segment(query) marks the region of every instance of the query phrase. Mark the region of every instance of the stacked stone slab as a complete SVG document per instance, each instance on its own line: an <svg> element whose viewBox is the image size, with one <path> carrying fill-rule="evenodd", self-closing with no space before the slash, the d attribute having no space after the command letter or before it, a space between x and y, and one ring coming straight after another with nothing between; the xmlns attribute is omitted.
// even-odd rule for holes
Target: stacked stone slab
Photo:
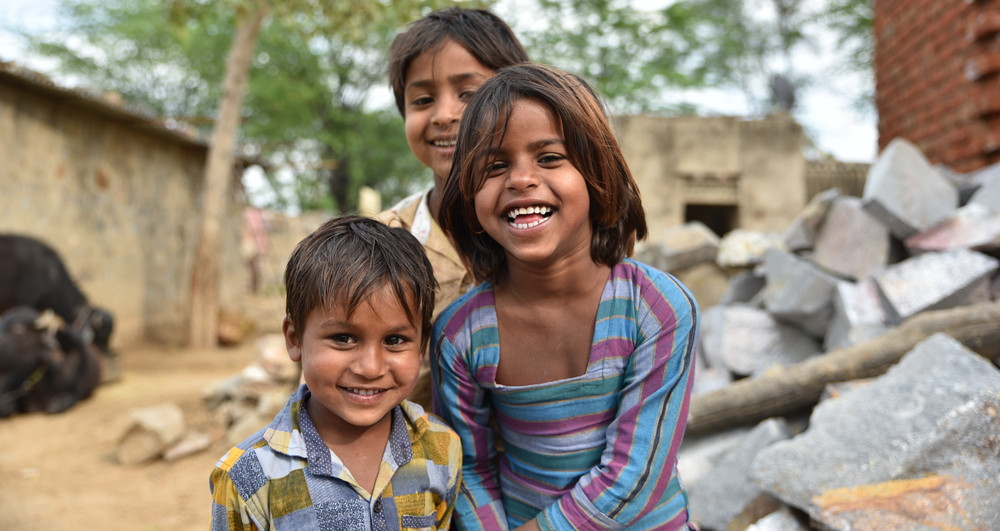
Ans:
<svg viewBox="0 0 1000 531"><path fill-rule="evenodd" d="M792 254L775 249L769 249L765 254L763 263L760 268L767 282L763 290L763 305L769 313L782 322L789 323L814 336L820 338L825 335L833 310L832 298L837 278L823 271L812 262Z"/></svg>
<svg viewBox="0 0 1000 531"><path fill-rule="evenodd" d="M894 322L898 323L920 312L990 301L990 280L998 268L998 260L987 255L966 249L957 249L949 251L926 253L893 265L875 274L874 279Z"/></svg>
<svg viewBox="0 0 1000 531"><path fill-rule="evenodd" d="M715 306L704 307L695 394L716 389L727 379L747 378L874 339L924 312L1000 299L1000 164L964 176L930 166L914 146L900 140L887 149L872 168L862 199L831 190L816 196L777 243L770 232L734 231L720 240L715 263L731 273L727 290ZM812 412L806 434L762 448L747 480L744 465L719 454L709 460L700 456L700 474L689 484L693 517L706 529L789 529L808 528L801 512L809 513L814 529L923 529L931 522L955 529L992 529L1000 516L995 500L1000 488L1000 455L995 451L1000 425L997 363L981 359L943 334L921 344L884 376L868 381L845 382L829 389ZM748 492L763 492L781 499L785 508L761 519L762 505L752 503L736 514ZM681 445L679 470L686 470L685 462L706 435L699 435ZM710 435L745 437L744 425ZM706 517L707 507L724 508ZM699 371L709 380L697 382Z"/></svg>
<svg viewBox="0 0 1000 531"><path fill-rule="evenodd" d="M737 376L746 376L761 372L775 366L786 366L803 361L822 352L819 344L813 337L796 328L780 322L764 310L745 305L712 306L702 311L701 330L701 354L708 367L725 370Z"/></svg>
<svg viewBox="0 0 1000 531"><path fill-rule="evenodd" d="M958 192L949 180L931 166L923 155L915 146L903 139L895 139L889 144L869 171L863 195L864 206L873 216L882 221L892 234L901 239L928 229L949 215L958 205Z"/></svg>
<svg viewBox="0 0 1000 531"><path fill-rule="evenodd" d="M719 244L719 237L705 225L699 222L690 222L683 225L667 229L660 234L651 236L648 242L644 243L639 255L640 259L661 270L673 273L703 263L713 261L717 253Z"/></svg>
<svg viewBox="0 0 1000 531"><path fill-rule="evenodd" d="M874 280L866 278L857 282L843 281L838 282L833 297L833 315L824 339L824 350L829 351L876 338L888 331L891 325L890 317L886 311Z"/></svg>
<svg viewBox="0 0 1000 531"><path fill-rule="evenodd" d="M996 503L1000 485L1000 454L995 450L1000 429L1000 370L950 337L940 334L923 341L888 372L870 383L842 391L838 398L823 401L813 410L808 429L800 435L759 450L751 471L754 483L791 506L804 510L825 529L916 529L931 522L941 529L993 529L1000 520L1000 504Z"/></svg>
<svg viewBox="0 0 1000 531"><path fill-rule="evenodd" d="M812 260L821 267L837 275L854 280L866 277L889 264L890 254L890 235L888 229L876 218L864 210L862 200L854 197L841 197L833 202L821 230L817 235L813 249Z"/></svg>

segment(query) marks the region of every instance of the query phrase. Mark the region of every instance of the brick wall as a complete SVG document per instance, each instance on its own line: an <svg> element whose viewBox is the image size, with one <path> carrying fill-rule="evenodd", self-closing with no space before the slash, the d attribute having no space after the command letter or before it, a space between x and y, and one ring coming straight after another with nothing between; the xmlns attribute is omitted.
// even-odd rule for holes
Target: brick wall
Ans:
<svg viewBox="0 0 1000 531"><path fill-rule="evenodd" d="M893 138L902 137L916 144L932 163L940 163L960 172L967 172L1000 161L1000 0L874 0L876 103L879 115L879 148L884 148Z"/></svg>

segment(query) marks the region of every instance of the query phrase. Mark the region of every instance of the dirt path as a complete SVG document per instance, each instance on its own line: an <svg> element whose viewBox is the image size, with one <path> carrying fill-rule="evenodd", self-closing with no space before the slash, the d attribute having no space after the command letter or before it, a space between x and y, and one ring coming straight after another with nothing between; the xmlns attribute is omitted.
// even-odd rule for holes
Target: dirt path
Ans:
<svg viewBox="0 0 1000 531"><path fill-rule="evenodd" d="M207 529L210 522L209 471L225 450L222 428L201 403L201 392L208 384L235 374L254 359L253 340L237 348L206 351L174 350L147 345L122 352L122 380L100 387L94 396L59 415L30 414L0 420L0 530L104 529L109 531L126 530ZM187 426L211 434L214 443L208 450L170 463L161 461L139 466L121 466L114 461L114 451L123 420L130 408L156 405L167 402L174 402L183 409Z"/></svg>

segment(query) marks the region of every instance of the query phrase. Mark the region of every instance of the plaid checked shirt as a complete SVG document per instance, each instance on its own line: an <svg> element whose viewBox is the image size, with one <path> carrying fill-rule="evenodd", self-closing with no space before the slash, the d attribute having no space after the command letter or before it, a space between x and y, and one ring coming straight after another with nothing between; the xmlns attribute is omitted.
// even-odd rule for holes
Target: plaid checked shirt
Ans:
<svg viewBox="0 0 1000 531"><path fill-rule="evenodd" d="M427 530L448 529L460 480L461 450L459 439L444 423L424 412L420 406L405 401L392 410L392 427L372 497L368 499L363 488L355 482L341 461L323 442L302 405L310 393L303 384L269 426L230 450L220 459L210 477L210 487L213 497L211 530L298 530L305 529L351 531L420 529Z"/></svg>

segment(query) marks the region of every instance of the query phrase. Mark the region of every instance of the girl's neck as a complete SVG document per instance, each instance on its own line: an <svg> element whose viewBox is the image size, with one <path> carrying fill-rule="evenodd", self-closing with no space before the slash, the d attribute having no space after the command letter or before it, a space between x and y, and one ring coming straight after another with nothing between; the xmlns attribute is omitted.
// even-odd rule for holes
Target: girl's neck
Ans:
<svg viewBox="0 0 1000 531"><path fill-rule="evenodd" d="M496 286L508 295L520 300L542 300L547 299L564 300L573 296L591 293L597 284L604 285L610 272L610 267L594 262L587 254L586 260L579 257L565 259L544 268L508 260L506 264L506 268Z"/></svg>

